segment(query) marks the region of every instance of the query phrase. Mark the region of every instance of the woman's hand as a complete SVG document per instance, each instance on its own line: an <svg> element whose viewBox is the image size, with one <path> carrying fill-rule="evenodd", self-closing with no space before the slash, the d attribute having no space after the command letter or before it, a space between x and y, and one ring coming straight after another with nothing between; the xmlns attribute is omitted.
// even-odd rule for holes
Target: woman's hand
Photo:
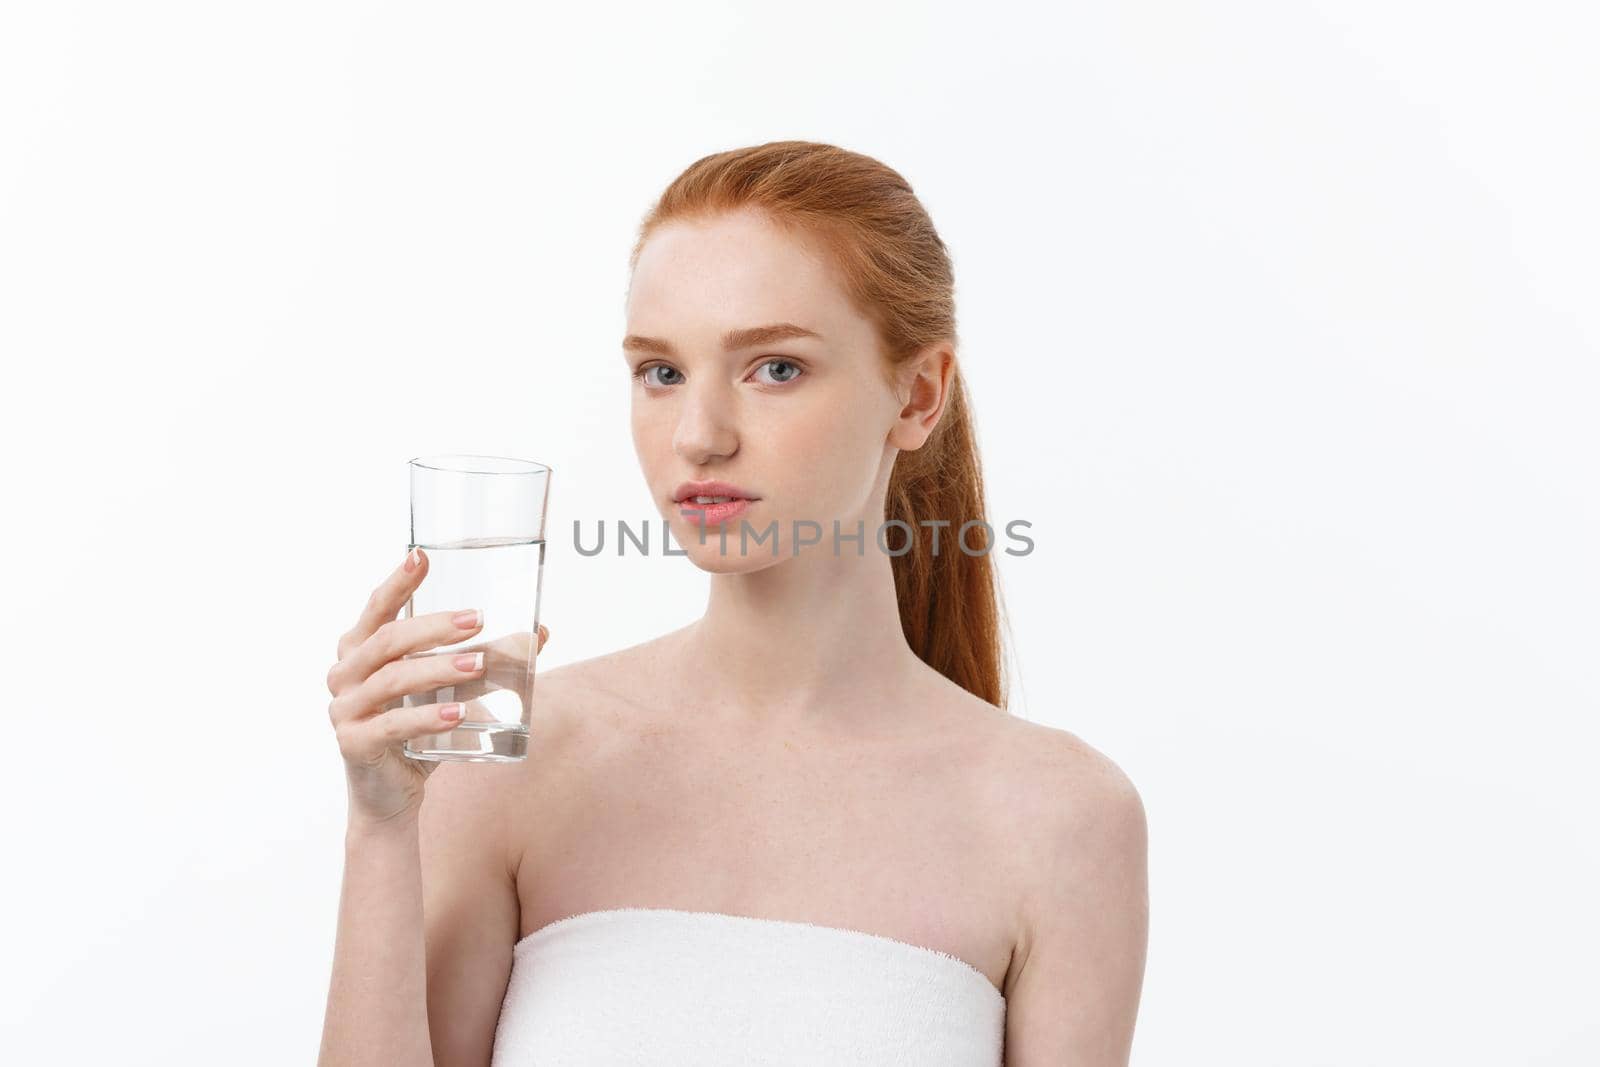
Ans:
<svg viewBox="0 0 1600 1067"><path fill-rule="evenodd" d="M457 621L458 612L442 611L404 620L396 617L428 572L428 558L418 548L371 595L357 623L338 640L338 659L326 676L332 699L328 710L346 766L351 822L380 823L399 818L414 818L420 807L425 781L437 762L407 758L402 751L406 739L446 731L465 718L483 720L493 717L476 701L401 707L403 696L453 685L470 696L498 688L520 689L511 672L525 669L530 633L508 635L482 646L483 666L457 667L458 655L406 656L464 640L481 630L481 615ZM535 655L549 635L540 625Z"/></svg>
<svg viewBox="0 0 1600 1067"><path fill-rule="evenodd" d="M525 631L504 635L492 641L465 646L461 651L485 653L485 669L478 675L456 683L454 692L458 700L467 701L465 721L492 721L497 717L476 698L496 690L507 690L518 695L518 701L525 700L529 691L527 673L530 669L531 657L537 654L537 649L531 649L533 634ZM540 624L538 648L542 647L548 636L548 630Z"/></svg>

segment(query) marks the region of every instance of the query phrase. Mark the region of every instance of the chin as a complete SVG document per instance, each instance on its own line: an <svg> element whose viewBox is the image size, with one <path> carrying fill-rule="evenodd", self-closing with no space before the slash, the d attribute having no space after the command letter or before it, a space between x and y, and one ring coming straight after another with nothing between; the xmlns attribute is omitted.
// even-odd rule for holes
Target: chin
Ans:
<svg viewBox="0 0 1600 1067"><path fill-rule="evenodd" d="M774 559L766 554L742 557L737 555L730 549L729 555L722 555L716 551L714 547L709 546L711 551L703 553L692 551L687 556L699 570L714 574L744 574L756 572L779 563L782 559Z"/></svg>
<svg viewBox="0 0 1600 1067"><path fill-rule="evenodd" d="M701 543L702 527L692 522L673 523L671 530L675 551L682 551L695 566L707 572L723 574L752 573L781 562L785 557L786 546L779 544L779 554L774 555L771 538L762 544L747 543L741 551L738 522L727 523L726 548L723 547L723 525L704 527L704 543Z"/></svg>

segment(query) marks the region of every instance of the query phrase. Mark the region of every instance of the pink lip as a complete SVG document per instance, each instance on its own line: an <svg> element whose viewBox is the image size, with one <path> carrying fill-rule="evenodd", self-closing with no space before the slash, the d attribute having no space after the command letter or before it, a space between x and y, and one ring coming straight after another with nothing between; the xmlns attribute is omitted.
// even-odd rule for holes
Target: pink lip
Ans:
<svg viewBox="0 0 1600 1067"><path fill-rule="evenodd" d="M737 499L722 503L699 504L689 500L682 502L680 506L680 514L687 517L697 525L711 526L726 522L744 513L754 501L750 499ZM724 493L720 494L693 494L696 495L732 495Z"/></svg>
<svg viewBox="0 0 1600 1067"><path fill-rule="evenodd" d="M753 500L759 499L758 495L739 486L722 481L709 480L707 481L687 481L682 483L675 489L673 499L675 503L684 503L688 498L696 496L727 496Z"/></svg>

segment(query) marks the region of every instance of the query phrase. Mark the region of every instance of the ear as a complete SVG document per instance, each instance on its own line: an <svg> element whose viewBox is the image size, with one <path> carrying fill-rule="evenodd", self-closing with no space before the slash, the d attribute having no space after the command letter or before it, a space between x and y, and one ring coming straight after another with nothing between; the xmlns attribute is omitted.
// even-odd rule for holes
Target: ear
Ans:
<svg viewBox="0 0 1600 1067"><path fill-rule="evenodd" d="M888 438L889 445L904 451L911 451L921 447L931 434L948 402L955 377L956 363L954 347L949 341L941 341L926 347L914 358L896 369L896 379L902 406Z"/></svg>

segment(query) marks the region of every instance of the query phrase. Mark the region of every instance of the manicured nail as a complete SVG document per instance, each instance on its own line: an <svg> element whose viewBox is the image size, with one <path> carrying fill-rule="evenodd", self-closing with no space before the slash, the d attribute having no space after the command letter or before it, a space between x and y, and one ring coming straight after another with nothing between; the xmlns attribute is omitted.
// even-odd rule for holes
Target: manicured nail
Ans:
<svg viewBox="0 0 1600 1067"><path fill-rule="evenodd" d="M413 572L420 566L421 562L420 549L414 547L405 559L404 569L408 572Z"/></svg>
<svg viewBox="0 0 1600 1067"><path fill-rule="evenodd" d="M477 626L480 620L480 609L469 609L455 613L452 617L452 621L458 628L469 629Z"/></svg>
<svg viewBox="0 0 1600 1067"><path fill-rule="evenodd" d="M464 706L460 703L441 705L440 712L441 718L447 721L454 721L458 720L462 717L464 710Z"/></svg>
<svg viewBox="0 0 1600 1067"><path fill-rule="evenodd" d="M475 671L481 669L483 665L483 652L468 654L461 654L454 657L453 662L458 669L465 671Z"/></svg>

